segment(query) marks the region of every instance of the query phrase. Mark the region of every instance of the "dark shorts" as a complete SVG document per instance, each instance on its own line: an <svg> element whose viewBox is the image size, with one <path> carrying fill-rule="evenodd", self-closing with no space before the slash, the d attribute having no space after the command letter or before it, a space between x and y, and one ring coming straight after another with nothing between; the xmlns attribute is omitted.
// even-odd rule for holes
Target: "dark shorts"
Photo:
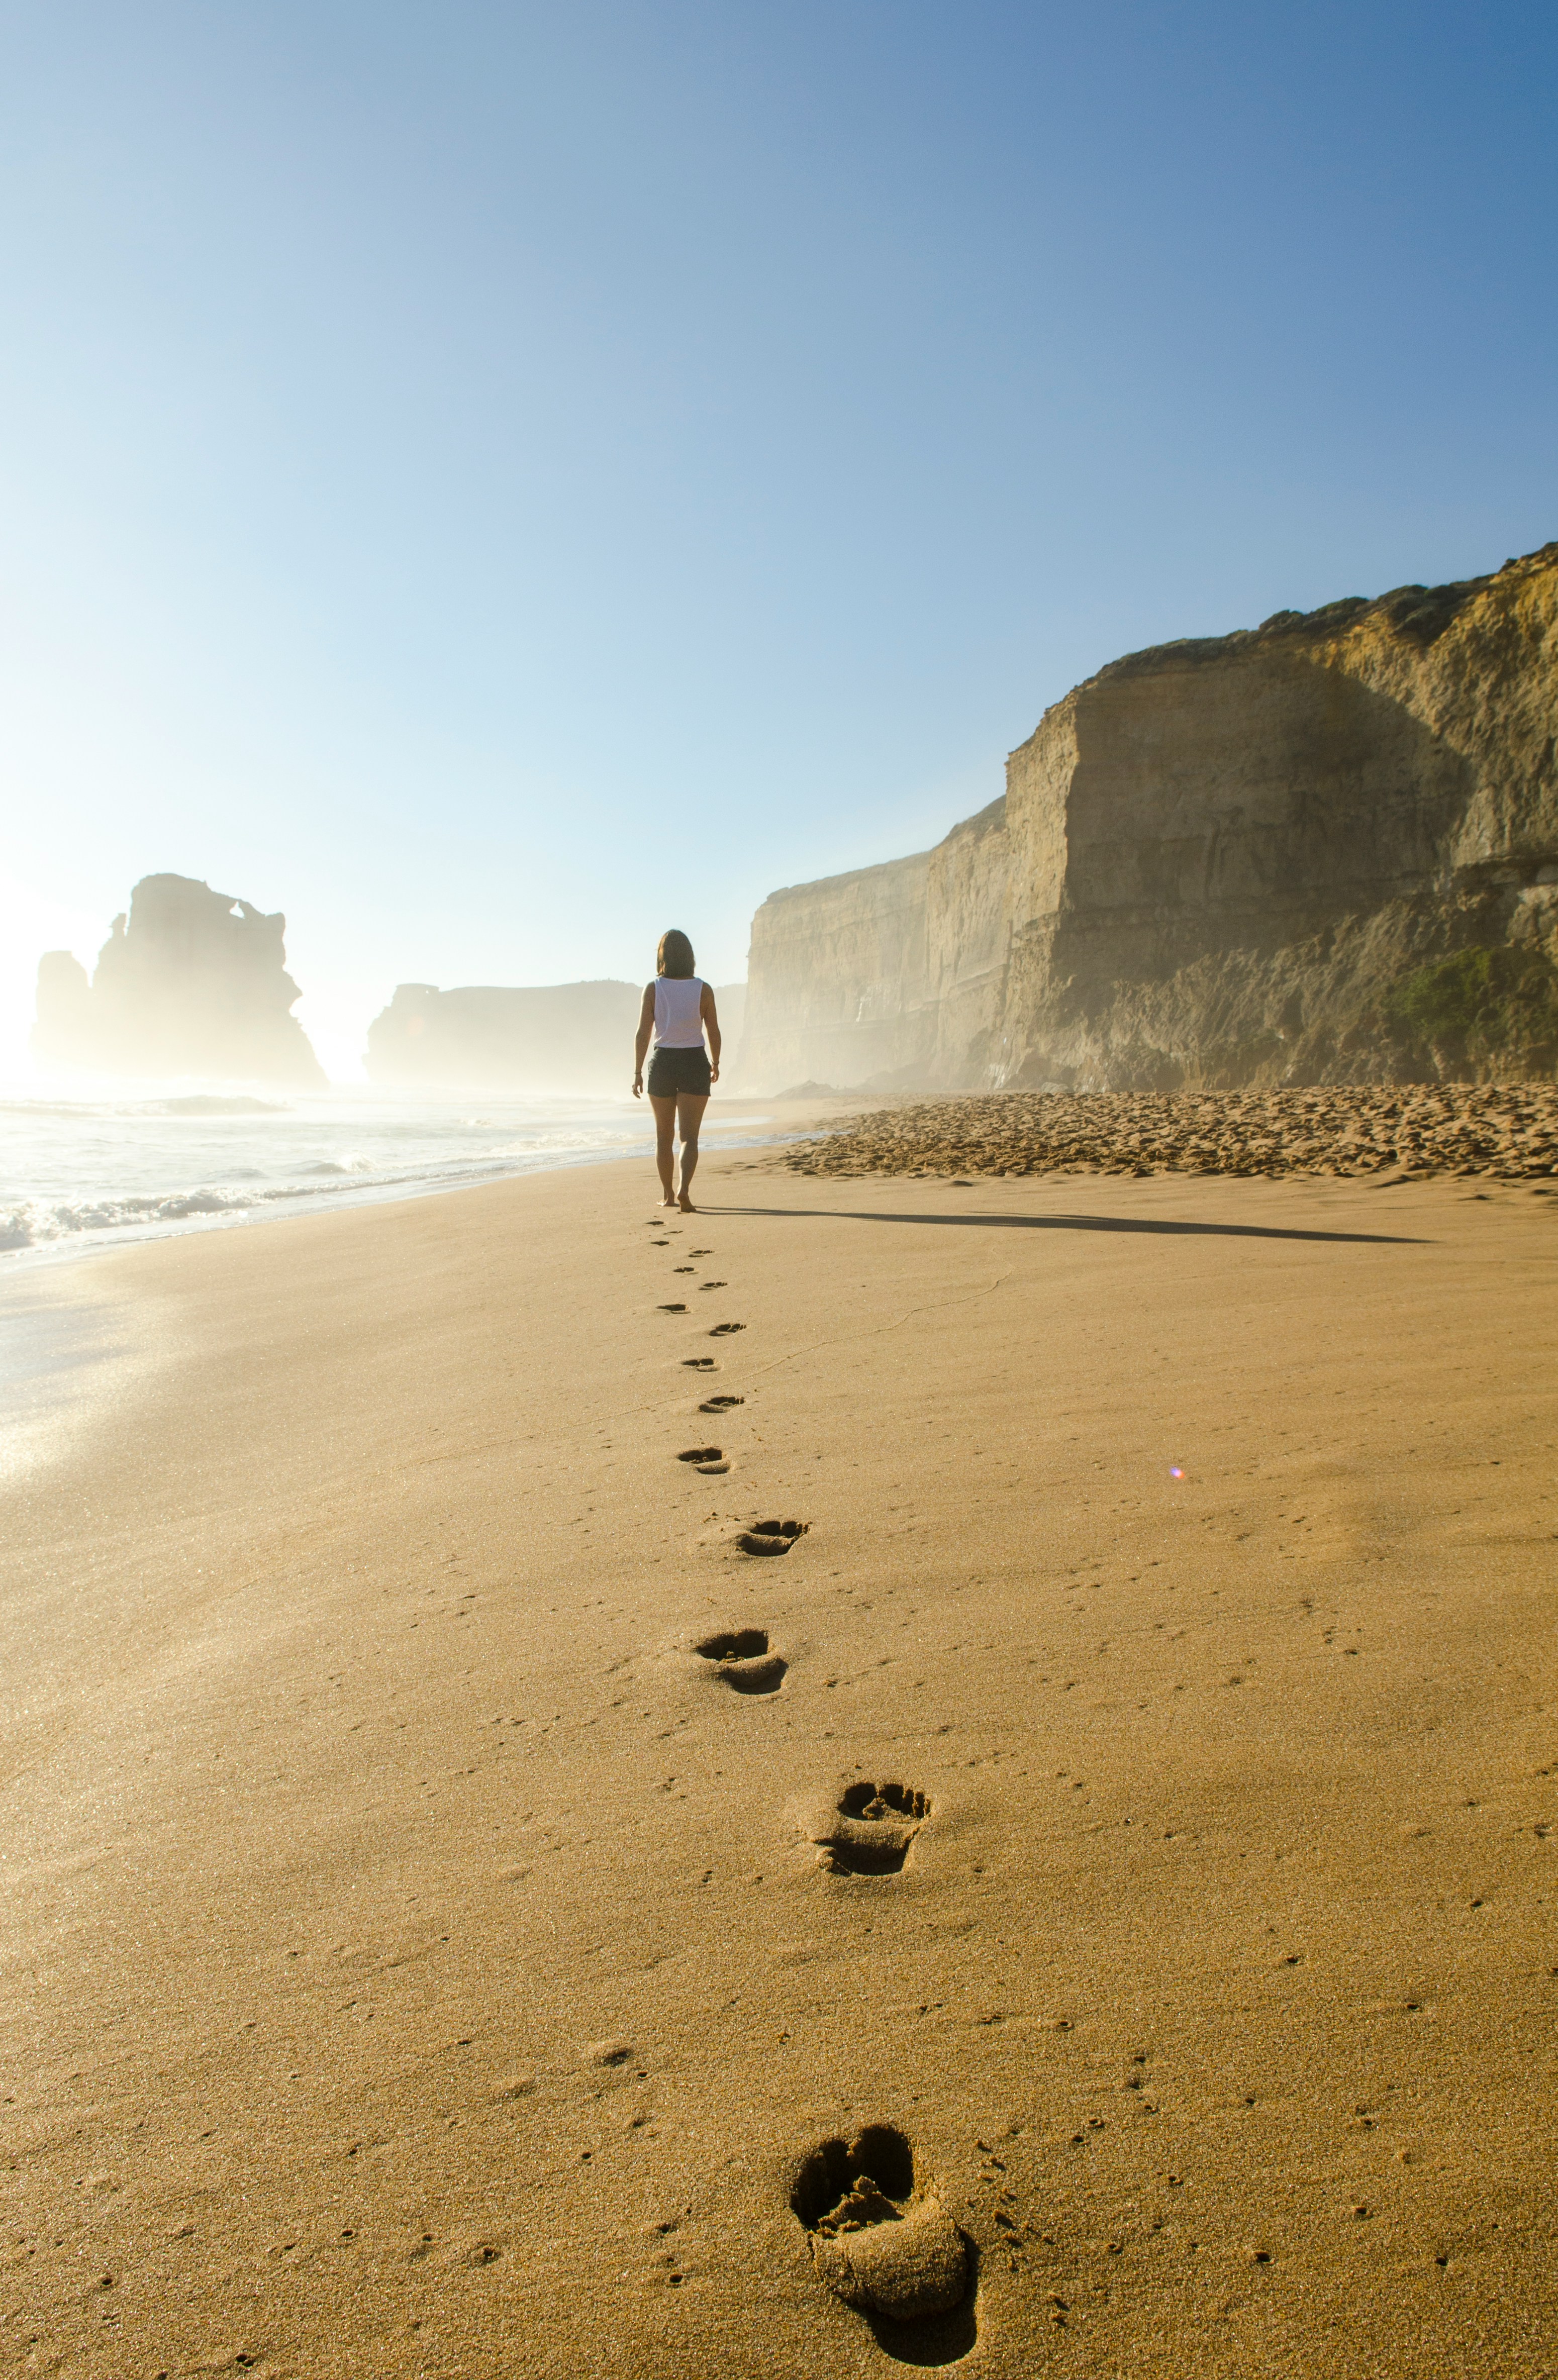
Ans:
<svg viewBox="0 0 1558 2380"><path fill-rule="evenodd" d="M711 1092L711 1062L705 1047L691 1048L656 1048L646 1080L651 1097L669 1098L681 1094L708 1097Z"/></svg>

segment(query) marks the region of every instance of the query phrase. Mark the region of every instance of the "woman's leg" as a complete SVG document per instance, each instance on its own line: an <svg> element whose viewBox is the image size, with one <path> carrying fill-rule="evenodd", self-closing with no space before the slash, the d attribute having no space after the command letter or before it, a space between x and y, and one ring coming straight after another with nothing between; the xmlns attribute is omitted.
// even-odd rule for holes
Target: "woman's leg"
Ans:
<svg viewBox="0 0 1558 2380"><path fill-rule="evenodd" d="M651 1093L650 1101L656 1125L656 1163L663 1189L663 1206L675 1207L673 1162L673 1135L676 1118L677 1101L676 1096L661 1097Z"/></svg>
<svg viewBox="0 0 1558 2380"><path fill-rule="evenodd" d="M679 1094L676 1104L681 1147L679 1202L683 1212L694 1212L689 1196L689 1185L698 1162L700 1124L710 1095Z"/></svg>

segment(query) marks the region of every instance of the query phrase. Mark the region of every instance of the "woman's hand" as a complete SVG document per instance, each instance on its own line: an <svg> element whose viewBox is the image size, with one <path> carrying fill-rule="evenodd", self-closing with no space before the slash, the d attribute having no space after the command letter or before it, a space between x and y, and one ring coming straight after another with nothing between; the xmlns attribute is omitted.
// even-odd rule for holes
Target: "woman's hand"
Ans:
<svg viewBox="0 0 1558 2380"><path fill-rule="evenodd" d="M720 1069L718 1063L711 1063L711 1084L719 1082Z"/></svg>
<svg viewBox="0 0 1558 2380"><path fill-rule="evenodd" d="M642 1097L643 1091L643 1080L641 1073L635 1075L632 1087L632 1094L635 1099Z"/></svg>

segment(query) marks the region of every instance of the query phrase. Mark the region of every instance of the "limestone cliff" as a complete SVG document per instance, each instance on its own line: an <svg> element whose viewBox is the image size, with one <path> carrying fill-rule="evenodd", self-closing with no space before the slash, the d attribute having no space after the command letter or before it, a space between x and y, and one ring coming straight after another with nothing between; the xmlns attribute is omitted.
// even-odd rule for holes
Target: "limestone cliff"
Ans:
<svg viewBox="0 0 1558 2380"><path fill-rule="evenodd" d="M443 990L428 985L403 984L368 1030L368 1072L378 1082L623 1097L629 1088L642 986L610 979L536 988L471 987ZM745 985L715 988L722 1029L733 1047L739 1034Z"/></svg>
<svg viewBox="0 0 1558 2380"><path fill-rule="evenodd" d="M740 1050L740 1076L770 1091L813 1079L847 1085L902 1068L926 1013L927 873L931 856L925 854L771 893L753 917L749 965L747 1025Z"/></svg>
<svg viewBox="0 0 1558 2380"><path fill-rule="evenodd" d="M1558 1061L1558 544L1479 579L1275 615L1254 631L1156 648L1112 663L1054 705L1008 762L1006 794L926 856L773 895L754 918L745 1075L772 1087L792 1080L1131 1089L1551 1074Z"/></svg>
<svg viewBox="0 0 1558 2380"><path fill-rule="evenodd" d="M133 890L129 913L116 917L92 978L69 952L48 953L40 963L33 1050L45 1060L104 1073L146 1076L191 1075L319 1086L325 1079L300 1025L290 1012L300 991L285 968L285 916L265 914L200 881L164 873L141 880Z"/></svg>

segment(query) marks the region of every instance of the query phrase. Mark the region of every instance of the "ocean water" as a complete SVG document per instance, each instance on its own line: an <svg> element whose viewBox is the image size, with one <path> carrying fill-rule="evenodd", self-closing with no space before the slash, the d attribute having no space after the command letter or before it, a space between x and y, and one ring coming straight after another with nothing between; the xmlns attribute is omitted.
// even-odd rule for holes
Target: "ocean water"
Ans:
<svg viewBox="0 0 1558 2380"><path fill-rule="evenodd" d="M170 1085L55 1097L0 1093L0 1271L166 1233L240 1227L271 1218L448 1190L511 1175L634 1155L651 1157L652 1129L647 1108L626 1101L454 1094L433 1097L351 1088L293 1095ZM712 1110L703 1123L705 1144L731 1135L762 1138L761 1116L721 1117Z"/></svg>

